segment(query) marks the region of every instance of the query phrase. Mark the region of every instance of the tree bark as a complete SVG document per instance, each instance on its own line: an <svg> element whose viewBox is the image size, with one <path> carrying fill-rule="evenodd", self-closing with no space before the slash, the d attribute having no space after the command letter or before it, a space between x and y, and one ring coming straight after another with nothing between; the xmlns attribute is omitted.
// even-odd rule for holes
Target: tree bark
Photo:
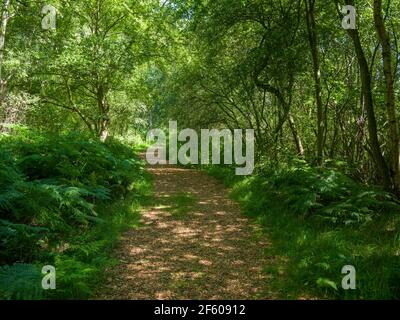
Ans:
<svg viewBox="0 0 400 320"><path fill-rule="evenodd" d="M374 108L371 84L371 74L359 36L358 29L347 29L346 31L352 40L360 70L360 75L362 86L362 92L364 99L364 105L368 120L368 130L371 148L372 157L377 167L378 171L381 176L383 185L386 190L391 190L390 173L386 162L382 154L381 148L379 143L377 125ZM347 0L346 5L354 5L352 0ZM339 8L339 0L334 0L338 8ZM340 10L338 15L341 17Z"/></svg>
<svg viewBox="0 0 400 320"><path fill-rule="evenodd" d="M305 153L302 141L300 137L293 118L292 114L289 113L288 118L289 125L291 130L296 148L299 156L304 156Z"/></svg>
<svg viewBox="0 0 400 320"><path fill-rule="evenodd" d="M99 114L99 118L97 126L98 126L98 135L101 141L104 142L107 140L109 133L108 127L109 125L109 107L107 99L107 95L106 90L105 90L103 85L98 85L97 88L97 99Z"/></svg>
<svg viewBox="0 0 400 320"><path fill-rule="evenodd" d="M9 13L10 1L12 0L4 0L3 2L1 20L0 41L0 101L3 100L4 96L5 89L6 83L3 79L2 69L3 65L4 55L5 40L6 34L6 30L9 17Z"/></svg>
<svg viewBox="0 0 400 320"><path fill-rule="evenodd" d="M399 129L396 111L395 95L394 88L394 76L392 64L392 59L389 34L387 33L381 12L382 12L382 0L374 0L374 17L375 25L382 50L382 59L386 86L385 95L387 115L389 124L389 141L390 165L392 172L392 181L395 191L399 191L400 185L400 164L399 160L400 156L400 144Z"/></svg>
<svg viewBox="0 0 400 320"><path fill-rule="evenodd" d="M313 72L315 92L316 103L317 111L317 153L318 163L321 164L323 163L324 155L324 146L325 124L323 107L322 102L321 77L320 65L319 61L318 50L318 40L316 28L315 15L315 0L305 0L306 10L306 18L309 41L312 56L313 66Z"/></svg>

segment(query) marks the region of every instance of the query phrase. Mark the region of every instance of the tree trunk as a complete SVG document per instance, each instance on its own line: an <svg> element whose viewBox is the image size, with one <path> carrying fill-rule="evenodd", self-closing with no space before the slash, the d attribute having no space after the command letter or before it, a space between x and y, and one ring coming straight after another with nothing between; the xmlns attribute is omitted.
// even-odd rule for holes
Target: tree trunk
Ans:
<svg viewBox="0 0 400 320"><path fill-rule="evenodd" d="M321 164L323 163L324 153L324 146L325 124L323 107L322 102L321 77L320 65L319 61L318 52L318 41L316 29L315 14L315 0L305 0L306 8L306 18L309 41L312 56L313 66L313 72L315 92L317 112L317 153L318 163Z"/></svg>
<svg viewBox="0 0 400 320"><path fill-rule="evenodd" d="M382 4L381 0L374 0L374 17L375 25L380 43L382 48L382 57L386 86L385 95L387 114L389 125L389 133L390 165L392 172L392 182L396 191L398 191L400 187L400 164L399 160L400 156L400 143L398 122L396 112L393 69L392 64L392 59L389 35L386 30L384 22L381 14L382 8Z"/></svg>
<svg viewBox="0 0 400 320"><path fill-rule="evenodd" d="M6 82L3 78L2 70L4 57L4 50L5 44L6 30L9 17L9 12L10 0L4 0L3 2L1 20L0 41L0 101L3 100L5 91Z"/></svg>
<svg viewBox="0 0 400 320"><path fill-rule="evenodd" d="M381 176L383 185L386 190L391 190L390 174L388 167L382 154L381 148L379 143L375 113L374 109L371 85L371 74L359 36L358 29L346 29L347 32L352 40L360 70L360 75L362 86L362 92L364 99L364 105L368 120L368 130L371 147L371 151L374 161ZM347 0L346 5L353 5L353 1ZM337 6L339 6L338 0L335 0Z"/></svg>
<svg viewBox="0 0 400 320"><path fill-rule="evenodd" d="M109 122L108 119L105 118L101 120L100 125L99 135L101 142L105 142L107 139L109 134L108 127Z"/></svg>
<svg viewBox="0 0 400 320"><path fill-rule="evenodd" d="M108 127L109 125L109 105L107 99L107 95L106 90L105 90L103 85L98 85L97 88L97 100L99 113L100 117L98 123L98 135L101 141L104 142L107 140L109 133Z"/></svg>
<svg viewBox="0 0 400 320"><path fill-rule="evenodd" d="M292 114L289 113L288 118L289 125L292 133L296 148L299 156L304 156L305 151L303 146L302 141L298 133Z"/></svg>

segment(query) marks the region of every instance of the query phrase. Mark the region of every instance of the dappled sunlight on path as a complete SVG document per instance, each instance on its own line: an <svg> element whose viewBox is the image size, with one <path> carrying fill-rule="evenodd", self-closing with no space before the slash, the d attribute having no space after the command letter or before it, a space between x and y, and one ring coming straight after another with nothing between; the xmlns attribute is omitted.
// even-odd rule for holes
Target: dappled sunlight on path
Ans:
<svg viewBox="0 0 400 320"><path fill-rule="evenodd" d="M101 289L100 299L255 299L272 298L265 294L269 279L262 269L265 264L264 250L269 243L263 242L255 225L251 223L240 212L238 205L228 198L227 191L222 184L202 172L165 165L148 168L154 179L154 200L151 206L144 209L142 216L143 227L136 229L132 229L125 233L116 252L116 256L120 261L119 265L110 269L107 282Z"/></svg>

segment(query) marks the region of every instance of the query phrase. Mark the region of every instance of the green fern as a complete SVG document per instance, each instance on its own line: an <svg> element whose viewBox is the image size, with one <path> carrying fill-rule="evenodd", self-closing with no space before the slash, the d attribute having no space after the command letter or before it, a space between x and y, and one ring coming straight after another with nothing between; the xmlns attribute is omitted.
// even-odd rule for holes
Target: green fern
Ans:
<svg viewBox="0 0 400 320"><path fill-rule="evenodd" d="M33 264L15 264L13 265L0 267L0 298L7 300L15 299L18 300L37 300L43 298L43 290L41 287L41 282L42 278L38 269Z"/></svg>
<svg viewBox="0 0 400 320"><path fill-rule="evenodd" d="M45 238L47 233L49 230L45 228L26 225L24 224L17 224L4 220L0 220L0 263L6 263L17 260L22 261L30 260L36 256L40 248L39 241Z"/></svg>
<svg viewBox="0 0 400 320"><path fill-rule="evenodd" d="M266 213L272 208L283 210L308 218L315 218L332 224L353 225L358 225L369 222L375 217L386 212L400 212L400 205L391 195L379 189L361 185L334 169L313 167L303 162L296 162L290 166L273 169L263 169L256 178L248 178L236 185L232 194L245 205L247 212Z"/></svg>

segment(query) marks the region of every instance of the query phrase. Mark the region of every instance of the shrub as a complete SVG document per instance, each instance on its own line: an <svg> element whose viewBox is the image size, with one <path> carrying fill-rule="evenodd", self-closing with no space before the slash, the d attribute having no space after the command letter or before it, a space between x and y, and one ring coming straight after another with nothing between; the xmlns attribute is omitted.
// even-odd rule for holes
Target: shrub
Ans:
<svg viewBox="0 0 400 320"><path fill-rule="evenodd" d="M135 179L139 180L142 174L142 166L131 149L114 140L105 144L90 137L76 133L60 135L45 134L26 129L14 128L13 134L0 136L0 264L19 262L31 262L39 257L42 249L48 250L56 248L61 238L68 238L68 234L75 234L79 229L81 233L104 220L97 215L96 207L101 203L125 196Z"/></svg>
<svg viewBox="0 0 400 320"><path fill-rule="evenodd" d="M41 285L42 277L38 269L33 264L15 264L11 266L8 265L0 267L0 299L4 299L9 300L13 299L24 300L37 300L42 298L43 292Z"/></svg>
<svg viewBox="0 0 400 320"><path fill-rule="evenodd" d="M370 187L359 184L337 170L331 168L313 167L302 161L296 161L290 165L276 169L261 168L257 176L243 180L235 186L232 194L245 204L247 212L254 212L258 214L266 213L272 208L283 210L302 217L325 221L334 225L341 224L347 225L364 223L372 220L375 216L390 212L400 212L400 206L397 200L390 194L376 187Z"/></svg>
<svg viewBox="0 0 400 320"><path fill-rule="evenodd" d="M266 232L270 243L265 252L269 259L264 269L271 275L268 284L269 289L279 291L282 298L316 298L365 299L397 299L399 295L399 272L400 268L399 247L400 212L398 201L391 195L376 187L362 185L354 181L337 169L328 166L322 167L313 167L303 161L294 161L289 164L272 167L260 164L252 177L234 178L234 171L214 166L209 172L214 176L224 180L232 189L232 197L240 203L245 212L255 218ZM353 265L356 269L356 290L345 291L340 287L343 276L340 271L344 265Z"/></svg>

